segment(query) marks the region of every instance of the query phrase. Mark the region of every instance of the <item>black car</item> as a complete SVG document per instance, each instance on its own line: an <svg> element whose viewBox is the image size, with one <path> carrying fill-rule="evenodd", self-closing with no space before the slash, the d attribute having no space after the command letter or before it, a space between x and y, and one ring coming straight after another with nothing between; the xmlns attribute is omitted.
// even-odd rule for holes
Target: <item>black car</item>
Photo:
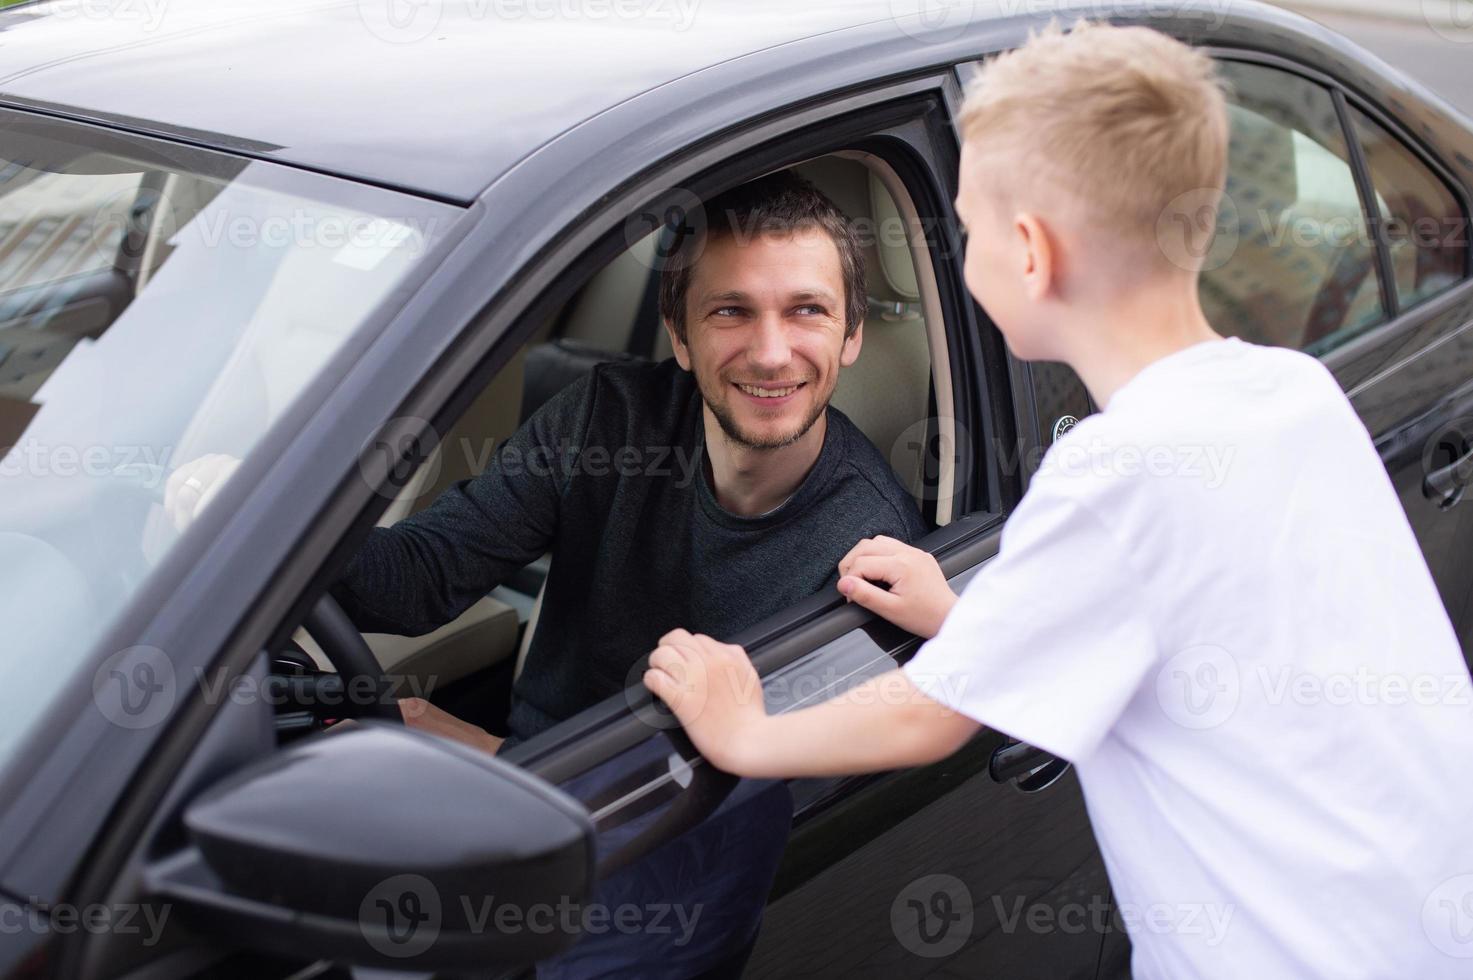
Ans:
<svg viewBox="0 0 1473 980"><path fill-rule="evenodd" d="M933 529L925 541L958 587L996 552L1001 529L1051 440L1095 407L1067 368L1018 362L962 284L954 118L973 62L1021 42L1044 16L977 16L969 4L854 2L819 11L786 4L357 2L89 4L44 0L0 13L0 447L0 606L5 648L0 714L0 977L345 975L347 963L422 974L520 974L574 937L564 929L488 923L456 899L492 893L517 909L586 896L596 880L693 828L746 785L706 765L639 685L494 758L396 726L390 682L496 731L537 615L546 562L539 561L434 634L411 638L358 634L324 592L370 527L410 515L467 475L540 404L601 361L669 357L653 298L660 260L703 198L766 172L793 167L839 203L866 236L871 285L863 355L842 377L835 400L889 460ZM1230 176L1201 295L1219 331L1314 352L1333 370L1377 442L1466 652L1473 637L1473 508L1459 505L1473 476L1473 303L1468 244L1473 128L1443 103L1326 29L1267 5L1134 4L1130 17L1210 50L1233 83ZM1073 771L1060 761L986 730L950 759L916 771L791 783L794 827L744 975L1093 977L1123 975L1129 954ZM744 634L773 710L826 697L909 658L919 641L826 593L772 616ZM243 461L184 532L168 519L168 473L212 453ZM598 772L603 789L580 798L555 789ZM1162 248L1184 247L1186 230L1164 226ZM597 841L640 821L615 850Z"/></svg>

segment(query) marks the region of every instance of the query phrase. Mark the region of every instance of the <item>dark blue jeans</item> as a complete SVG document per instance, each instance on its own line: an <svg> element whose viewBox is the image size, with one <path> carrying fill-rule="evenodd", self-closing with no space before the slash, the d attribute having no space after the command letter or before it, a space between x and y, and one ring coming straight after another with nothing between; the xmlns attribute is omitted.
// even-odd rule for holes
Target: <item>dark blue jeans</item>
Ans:
<svg viewBox="0 0 1473 980"><path fill-rule="evenodd" d="M597 883L587 907L597 912L597 918L585 916L585 932L570 949L537 965L538 980L570 980L608 976L682 980L730 967L737 970L754 940L792 822L793 798L783 782L742 780L707 820ZM597 836L600 858L612 853L660 815L657 810ZM583 799L612 777L597 770L564 784L563 789ZM663 739L653 739L655 750L668 751Z"/></svg>

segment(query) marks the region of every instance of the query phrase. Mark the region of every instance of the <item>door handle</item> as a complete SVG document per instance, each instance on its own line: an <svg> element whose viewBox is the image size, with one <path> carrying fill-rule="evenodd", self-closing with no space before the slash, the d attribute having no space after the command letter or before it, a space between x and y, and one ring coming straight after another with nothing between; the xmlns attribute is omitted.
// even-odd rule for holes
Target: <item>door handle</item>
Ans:
<svg viewBox="0 0 1473 980"><path fill-rule="evenodd" d="M989 775L997 782L1002 783L1016 780L1017 787L1026 792L1034 792L1045 788L1062 776L1069 766L1068 762L1026 743L1012 742L997 749L989 761Z"/></svg>
<svg viewBox="0 0 1473 980"><path fill-rule="evenodd" d="M1431 472L1424 478L1423 491L1427 499L1436 499L1440 506L1447 507L1457 502L1461 495L1473 481L1473 449L1452 463Z"/></svg>

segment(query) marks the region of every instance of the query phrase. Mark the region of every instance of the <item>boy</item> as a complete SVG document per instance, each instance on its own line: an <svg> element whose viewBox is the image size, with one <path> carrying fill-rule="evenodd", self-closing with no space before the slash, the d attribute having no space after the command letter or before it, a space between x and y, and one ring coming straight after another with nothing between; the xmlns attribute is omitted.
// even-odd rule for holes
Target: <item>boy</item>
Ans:
<svg viewBox="0 0 1473 980"><path fill-rule="evenodd" d="M1172 220L1173 202L1221 192L1228 136L1223 96L1208 58L1149 29L1080 25L1066 35L1054 27L988 65L965 103L959 215L969 230L966 281L1020 358L1068 362L1103 409L1057 440L1008 524L1000 553L956 598L930 555L884 537L861 542L840 563L842 594L930 641L905 665L817 707L768 717L754 670L743 650L677 629L653 652L644 683L675 712L702 753L720 769L756 778L836 775L931 763L952 753L984 724L1075 762L1117 900L1126 908L1193 903L1211 907L1230 924L1212 943L1197 930L1132 931L1136 977L1242 976L1433 977L1467 973L1453 919L1473 900L1473 788L1473 724L1460 700L1425 696L1468 673L1418 546L1369 437L1331 375L1310 356L1219 337L1197 301L1197 268L1157 240L1157 228L1196 227ZM1226 467L1192 465L1214 451Z"/></svg>

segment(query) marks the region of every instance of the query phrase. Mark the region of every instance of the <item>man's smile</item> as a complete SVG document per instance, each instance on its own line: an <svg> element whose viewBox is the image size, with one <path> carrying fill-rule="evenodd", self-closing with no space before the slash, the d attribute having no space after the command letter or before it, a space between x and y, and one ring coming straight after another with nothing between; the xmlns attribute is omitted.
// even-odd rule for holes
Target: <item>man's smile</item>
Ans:
<svg viewBox="0 0 1473 980"><path fill-rule="evenodd" d="M785 382L770 382L754 383L732 382L733 386L752 399L766 403L780 403L796 393L808 383L804 381L787 381Z"/></svg>

